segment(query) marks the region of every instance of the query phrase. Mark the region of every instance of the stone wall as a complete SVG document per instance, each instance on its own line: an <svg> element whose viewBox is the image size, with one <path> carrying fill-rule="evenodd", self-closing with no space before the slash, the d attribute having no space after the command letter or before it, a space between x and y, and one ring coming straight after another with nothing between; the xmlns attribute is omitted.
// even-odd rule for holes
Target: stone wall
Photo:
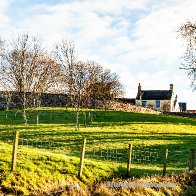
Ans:
<svg viewBox="0 0 196 196"><path fill-rule="evenodd" d="M136 112L159 114L160 112L149 108L145 108L140 106L133 105L134 99L118 98L117 101L113 101L95 100L89 100L86 104L83 100L81 106L84 107L90 108L107 109L119 111ZM40 97L39 98L35 95L33 96L29 93L25 94L28 98L28 102L27 106L34 107L38 106L38 105L42 107L69 107L73 106L71 102L69 97L65 94L60 94L42 93ZM21 98L22 96L15 92L13 92L9 94L11 97L9 107L21 107ZM0 91L0 108L6 108L6 100ZM39 103L36 103L38 99Z"/></svg>
<svg viewBox="0 0 196 196"><path fill-rule="evenodd" d="M115 101L123 103L128 103L134 105L136 104L136 99L134 98L114 98L114 102Z"/></svg>
<svg viewBox="0 0 196 196"><path fill-rule="evenodd" d="M53 107L51 106L57 107L66 106L68 102L68 96L65 94L59 94L43 93L39 96L40 95L30 93L26 93L25 96L27 101L26 106L29 107L34 107L38 106L47 107ZM0 92L0 108L3 109L7 107L5 106L9 105L10 108L18 108L22 107L22 102L23 104L22 98L23 100L23 95L22 93L12 92L5 94L2 92Z"/></svg>
<svg viewBox="0 0 196 196"><path fill-rule="evenodd" d="M27 101L26 103L26 107L39 107L37 106L44 107L74 107L74 103L73 98L74 100L73 96L72 99L66 94L57 94L47 93L43 93L40 95L30 93L26 92L25 95ZM22 106L23 100L22 102L23 97L23 93L15 92L10 92L5 94L4 92L0 92L0 109L5 109L8 105L8 108L21 108ZM104 100L95 100L92 98L87 100L81 98L80 102L80 106L82 107L91 108L102 108L106 105Z"/></svg>
<svg viewBox="0 0 196 196"><path fill-rule="evenodd" d="M50 107L54 106L55 107L59 107L66 106L68 101L68 96L65 94L53 94L45 93L41 95L41 104L40 106L46 107Z"/></svg>
<svg viewBox="0 0 196 196"><path fill-rule="evenodd" d="M182 112L165 112L162 114L176 116L187 117L192 118L196 118L196 113L192 113Z"/></svg>

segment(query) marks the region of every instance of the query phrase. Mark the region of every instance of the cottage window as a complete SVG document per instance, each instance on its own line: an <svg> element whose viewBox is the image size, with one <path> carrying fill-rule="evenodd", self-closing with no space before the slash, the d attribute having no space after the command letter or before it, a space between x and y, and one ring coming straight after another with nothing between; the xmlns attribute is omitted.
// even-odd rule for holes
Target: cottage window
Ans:
<svg viewBox="0 0 196 196"><path fill-rule="evenodd" d="M157 108L160 108L160 100L157 100L155 104L156 109Z"/></svg>
<svg viewBox="0 0 196 196"><path fill-rule="evenodd" d="M142 101L142 106L145 107L146 107L147 103L147 101Z"/></svg>

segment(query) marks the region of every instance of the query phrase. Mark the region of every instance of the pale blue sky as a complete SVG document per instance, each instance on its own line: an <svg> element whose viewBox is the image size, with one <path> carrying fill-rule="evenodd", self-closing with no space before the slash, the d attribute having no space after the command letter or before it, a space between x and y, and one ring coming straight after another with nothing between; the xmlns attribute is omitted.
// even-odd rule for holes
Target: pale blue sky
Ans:
<svg viewBox="0 0 196 196"><path fill-rule="evenodd" d="M137 92L137 86L140 81L143 89L169 89L169 84L173 82L175 92L178 96L180 101L187 102L188 109L196 109L195 94L190 88L190 81L183 70L179 70L181 63L181 57L185 48L183 40L177 39L178 35L177 31L179 26L188 19L192 20L196 18L195 9L196 11L196 0L190 0L119 0L79 0L75 1L57 0L0 0L0 37L5 39L17 32L26 31L33 35L37 35L43 39L45 44L50 47L57 41L63 39L70 39L74 41L80 58L94 60L119 74L127 92L127 97L135 97Z"/></svg>

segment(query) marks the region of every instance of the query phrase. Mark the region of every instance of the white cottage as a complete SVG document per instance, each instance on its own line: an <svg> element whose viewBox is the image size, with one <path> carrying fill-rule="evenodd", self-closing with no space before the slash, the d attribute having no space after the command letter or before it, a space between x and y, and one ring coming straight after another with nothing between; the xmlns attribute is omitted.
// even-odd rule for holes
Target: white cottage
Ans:
<svg viewBox="0 0 196 196"><path fill-rule="evenodd" d="M177 101L177 96L178 95L174 96L173 88L173 84L170 84L170 89L168 90L143 90L139 82L138 89L138 91L136 99L136 105L147 107L162 111L168 112L172 112L175 110L175 106Z"/></svg>

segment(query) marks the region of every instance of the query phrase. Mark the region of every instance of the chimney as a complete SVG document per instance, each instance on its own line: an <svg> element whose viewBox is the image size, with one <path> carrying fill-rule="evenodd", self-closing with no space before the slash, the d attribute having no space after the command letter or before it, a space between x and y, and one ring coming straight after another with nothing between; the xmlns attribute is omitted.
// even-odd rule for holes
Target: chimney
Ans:
<svg viewBox="0 0 196 196"><path fill-rule="evenodd" d="M141 86L139 82L138 89L138 94L142 93L141 92Z"/></svg>
<svg viewBox="0 0 196 196"><path fill-rule="evenodd" d="M138 92L136 98L137 99L141 99L141 86L139 82L138 88Z"/></svg>
<svg viewBox="0 0 196 196"><path fill-rule="evenodd" d="M170 84L170 89L173 93L173 84Z"/></svg>

